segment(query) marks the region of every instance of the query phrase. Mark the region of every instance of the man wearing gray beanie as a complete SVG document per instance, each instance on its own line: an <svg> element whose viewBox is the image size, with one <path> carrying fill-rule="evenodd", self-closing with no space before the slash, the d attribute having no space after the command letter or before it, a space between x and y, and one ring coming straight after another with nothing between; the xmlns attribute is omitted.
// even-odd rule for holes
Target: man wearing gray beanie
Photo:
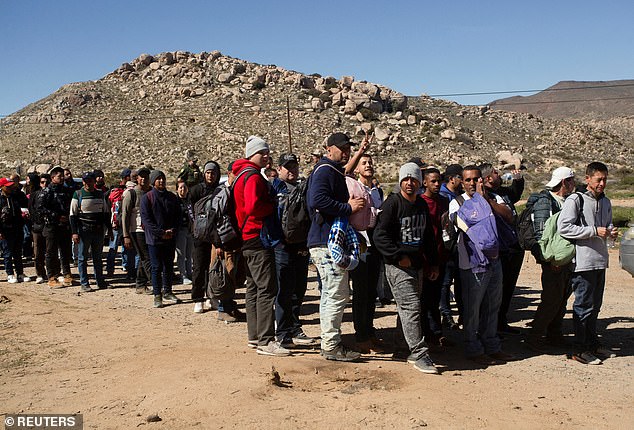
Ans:
<svg viewBox="0 0 634 430"><path fill-rule="evenodd" d="M248 137L246 144L245 151L245 158L250 159L254 155L259 152L264 151L269 151L270 149L268 143L263 139L257 136L253 136L253 135Z"/></svg>
<svg viewBox="0 0 634 430"><path fill-rule="evenodd" d="M398 316L397 326L401 325L403 335L408 346L410 354L407 360L415 369L427 374L437 374L438 370L429 356L422 325L421 297L423 276L433 281L438 277L438 254L427 204L418 193L422 180L420 168L416 163L406 163L399 169L399 179L400 191L389 196L382 206L373 236L376 248L383 256L385 263L385 274L397 305ZM428 273L423 273L424 264L428 267Z"/></svg>

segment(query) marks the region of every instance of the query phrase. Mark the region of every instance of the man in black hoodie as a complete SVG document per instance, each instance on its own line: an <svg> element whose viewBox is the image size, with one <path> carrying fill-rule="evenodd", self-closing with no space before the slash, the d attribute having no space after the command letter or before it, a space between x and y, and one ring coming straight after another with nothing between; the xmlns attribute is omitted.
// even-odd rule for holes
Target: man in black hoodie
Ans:
<svg viewBox="0 0 634 430"><path fill-rule="evenodd" d="M400 168L399 175L400 192L391 194L382 206L373 236L376 248L382 254L385 261L385 270L387 279L397 304L397 331L401 329L410 350L410 355L407 360L418 370L424 373L437 374L438 370L429 356L421 323L421 299L423 276L422 268L425 260L430 268L427 278L434 282L438 276L438 258L432 225L430 221L427 204L417 193L423 183L420 168L414 163L406 163Z"/></svg>

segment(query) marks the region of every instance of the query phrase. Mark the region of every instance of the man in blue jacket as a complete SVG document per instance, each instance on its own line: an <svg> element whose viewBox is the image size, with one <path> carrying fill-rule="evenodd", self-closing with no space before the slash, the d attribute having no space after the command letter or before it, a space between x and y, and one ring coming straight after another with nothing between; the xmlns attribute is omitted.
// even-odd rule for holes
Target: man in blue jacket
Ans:
<svg viewBox="0 0 634 430"><path fill-rule="evenodd" d="M166 179L164 173L158 170L153 170L150 174L150 183L155 188L143 195L141 202L141 218L151 262L151 274L155 308L163 308L163 301L170 303L178 303L181 301L172 293L172 285L174 273L173 265L175 254L175 234L180 218L180 204L176 195L166 189Z"/></svg>
<svg viewBox="0 0 634 430"><path fill-rule="evenodd" d="M321 352L326 359L340 361L354 361L360 359L360 354L345 347L341 341L341 325L346 304L349 298L348 272L335 263L327 247L331 227L337 216L346 218L363 207L364 198L350 199L346 184L343 166L350 157L352 143L345 133L334 133L328 137L326 143L327 155L317 163L311 175L307 193L307 202L312 221L308 236L308 245L312 259L317 269L322 282L322 290L320 302Z"/></svg>

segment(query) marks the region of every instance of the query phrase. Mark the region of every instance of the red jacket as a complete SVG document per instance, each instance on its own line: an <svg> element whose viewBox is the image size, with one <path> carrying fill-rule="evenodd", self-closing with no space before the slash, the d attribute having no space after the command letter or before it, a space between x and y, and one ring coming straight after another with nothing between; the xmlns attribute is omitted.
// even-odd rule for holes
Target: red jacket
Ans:
<svg viewBox="0 0 634 430"><path fill-rule="evenodd" d="M443 213L448 211L449 203L447 198L439 194L432 197L429 197L422 193L421 196L425 201L429 209L431 223L433 227L435 241L437 246L439 261L441 265L445 263L448 257L444 247L444 244L442 236L442 227L441 218Z"/></svg>
<svg viewBox="0 0 634 430"><path fill-rule="evenodd" d="M252 168L257 172L248 177L245 184L245 179L249 173L245 173L234 182L234 193L236 212L236 217L238 222L238 226L242 229L242 239L245 241L258 237L262 228L264 218L273 213L274 206L269 189L268 181L260 174L260 168L252 162L246 159L240 159L234 162L232 171L237 177L243 169Z"/></svg>

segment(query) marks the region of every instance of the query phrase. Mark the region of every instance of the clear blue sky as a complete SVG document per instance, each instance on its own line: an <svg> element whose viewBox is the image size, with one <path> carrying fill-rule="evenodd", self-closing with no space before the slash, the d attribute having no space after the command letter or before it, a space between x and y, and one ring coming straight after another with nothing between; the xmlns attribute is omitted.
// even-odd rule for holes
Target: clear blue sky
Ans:
<svg viewBox="0 0 634 430"><path fill-rule="evenodd" d="M98 79L140 54L179 50L194 52L219 50L224 54L263 64L272 64L302 72L336 76L353 75L358 79L384 84L408 95L543 89L561 80L606 80L634 78L634 3L630 1L475 1L328 1L288 1L90 0L72 1L0 0L0 115L9 114L53 92L66 83ZM509 95L445 97L466 104L481 104Z"/></svg>

